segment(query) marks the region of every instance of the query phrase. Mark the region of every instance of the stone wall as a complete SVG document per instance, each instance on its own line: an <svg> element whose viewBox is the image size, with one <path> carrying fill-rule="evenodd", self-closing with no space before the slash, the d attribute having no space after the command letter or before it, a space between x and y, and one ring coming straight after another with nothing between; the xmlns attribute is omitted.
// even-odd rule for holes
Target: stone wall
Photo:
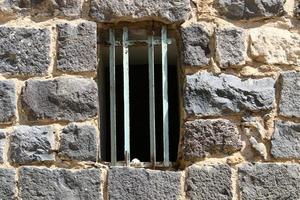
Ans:
<svg viewBox="0 0 300 200"><path fill-rule="evenodd" d="M0 195L0 199L22 199L26 200L43 199L85 200L90 199L242 199L300 199L300 1L296 0L147 0L87 0L0 0ZM178 30L180 47L182 76L181 97L182 121L177 168L156 170L128 167L110 167L99 159L100 141L98 118L102 113L98 106L97 71L99 49L97 45L98 28L105 24L123 21L140 22L151 20L163 22Z"/></svg>

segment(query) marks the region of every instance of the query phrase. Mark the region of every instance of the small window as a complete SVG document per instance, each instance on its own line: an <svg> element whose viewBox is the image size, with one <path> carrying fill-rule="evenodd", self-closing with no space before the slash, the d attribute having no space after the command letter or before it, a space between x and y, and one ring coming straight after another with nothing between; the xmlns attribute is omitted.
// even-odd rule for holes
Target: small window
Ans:
<svg viewBox="0 0 300 200"><path fill-rule="evenodd" d="M139 160L146 167L164 166L168 167L177 160L177 156L179 137L179 122L178 83L177 50L176 41L172 35L172 31L167 29L167 27L152 23L148 27L129 25L103 28L99 31L100 51L99 87L100 107L101 151L101 160L111 162L111 165L130 165L130 161L135 158Z"/></svg>

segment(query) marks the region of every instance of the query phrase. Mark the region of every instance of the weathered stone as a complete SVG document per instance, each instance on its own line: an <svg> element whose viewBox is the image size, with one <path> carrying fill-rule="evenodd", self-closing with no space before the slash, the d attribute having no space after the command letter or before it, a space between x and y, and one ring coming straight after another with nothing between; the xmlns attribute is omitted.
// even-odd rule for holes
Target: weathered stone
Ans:
<svg viewBox="0 0 300 200"><path fill-rule="evenodd" d="M16 91L15 84L13 81L9 80L1 80L0 83L0 123L9 123L13 122L16 116Z"/></svg>
<svg viewBox="0 0 300 200"><path fill-rule="evenodd" d="M300 16L300 0L296 0L295 5L294 11L295 15L295 16L299 18Z"/></svg>
<svg viewBox="0 0 300 200"><path fill-rule="evenodd" d="M74 25L68 23L60 24L58 26L58 64L57 68L63 71L78 72L95 71L97 66L97 42L96 27L96 23L92 22L83 22L78 24Z"/></svg>
<svg viewBox="0 0 300 200"><path fill-rule="evenodd" d="M221 153L230 154L234 152L239 151L242 147L241 137L235 124L227 120L195 120L197 121L185 122L185 129L183 149L184 155L185 160L192 160L204 157L214 153Z"/></svg>
<svg viewBox="0 0 300 200"><path fill-rule="evenodd" d="M255 28L250 31L251 46L250 44L251 56L257 61L262 62L268 64L275 64L296 65L300 65L300 53L299 55L300 47L300 35L296 33L290 32L289 31L271 27L265 28Z"/></svg>
<svg viewBox="0 0 300 200"><path fill-rule="evenodd" d="M180 180L181 174L180 172L162 171L157 171L141 169L122 167L114 167L109 170L108 175L108 192L110 200L117 200L122 199L126 200L139 199L155 200L160 199L167 199L174 200L180 198L180 191L181 185Z"/></svg>
<svg viewBox="0 0 300 200"><path fill-rule="evenodd" d="M89 169L77 170L55 169L40 168L28 167L21 167L19 177L19 195L21 199L39 200L48 199L71 200L89 200L102 199L102 195L100 190L101 182L101 173L99 169Z"/></svg>
<svg viewBox="0 0 300 200"><path fill-rule="evenodd" d="M291 117L300 117L300 72L292 72L294 71L290 72L282 73L281 76L282 85L281 92L280 102L279 106L280 114L284 116Z"/></svg>
<svg viewBox="0 0 300 200"><path fill-rule="evenodd" d="M14 200L15 192L15 170L11 169L0 168L0 199L7 200Z"/></svg>
<svg viewBox="0 0 300 200"><path fill-rule="evenodd" d="M161 20L172 23L177 22L181 22L186 20L191 16L191 11L190 0L146 0L142 1L138 0L129 0L125 1L121 0L92 0L90 14L92 18L99 22L109 22L127 19L135 20L139 20L152 19Z"/></svg>
<svg viewBox="0 0 300 200"><path fill-rule="evenodd" d="M251 164L246 164L240 167L238 171L239 175L239 179L240 195L242 200L265 199L300 199L300 165L284 164L276 164L258 163L253 165Z"/></svg>
<svg viewBox="0 0 300 200"><path fill-rule="evenodd" d="M201 166L193 165L188 168L188 173L186 181L186 187L187 185L186 191L188 199L195 200L213 200L217 199L222 200L232 200L232 194L231 190L232 190L231 176L232 172L229 166L224 164L217 164L215 165L205 165Z"/></svg>
<svg viewBox="0 0 300 200"><path fill-rule="evenodd" d="M222 74L218 77L206 72L186 76L187 81L184 99L185 101L185 108L188 115L196 114L202 116L217 116L248 111L257 112L269 110L273 107L273 103L275 99L275 80L271 78L253 79L241 80L240 78L230 75Z"/></svg>
<svg viewBox="0 0 300 200"><path fill-rule="evenodd" d="M220 14L225 16L230 19L245 19L261 17L265 18L279 16L283 15L285 13L284 8L284 0L229 0L216 0L216 6Z"/></svg>
<svg viewBox="0 0 300 200"><path fill-rule="evenodd" d="M25 86L22 91L22 96L23 108L26 108L28 115L28 119L32 121L46 119L56 120L75 121L83 121L89 118L97 116L98 110L98 97L97 86L95 82L91 79L79 78L75 78L59 78L51 80L28 80Z"/></svg>
<svg viewBox="0 0 300 200"><path fill-rule="evenodd" d="M51 1L53 4L55 14L56 13L61 16L72 17L72 18L76 17L76 18L81 16L82 8L83 1L79 0L54 0L56 1Z"/></svg>
<svg viewBox="0 0 300 200"><path fill-rule="evenodd" d="M300 159L300 123L295 123L280 121L276 121L275 124L275 129L274 134L273 134L271 143L272 145L271 149L271 153L275 158L290 159Z"/></svg>
<svg viewBox="0 0 300 200"><path fill-rule="evenodd" d="M0 130L0 163L3 163L4 161L4 156L3 158L4 154L4 151L6 138L5 133L3 130Z"/></svg>
<svg viewBox="0 0 300 200"><path fill-rule="evenodd" d="M0 73L16 75L17 74L33 75L37 75L46 74L48 70L50 63L50 31L45 28L21 28L0 26Z"/></svg>
<svg viewBox="0 0 300 200"><path fill-rule="evenodd" d="M189 66L204 66L209 64L210 60L210 47L209 49L211 35L208 31L203 25L195 23L193 23L187 27L183 27L180 29L181 33L181 38L183 46L182 52L183 64Z"/></svg>
<svg viewBox="0 0 300 200"><path fill-rule="evenodd" d="M74 124L72 124L63 129L63 130L60 137L60 143L59 156L63 159L71 160L88 161L96 161L97 151L97 146L96 131L95 127L90 125L78 126Z"/></svg>
<svg viewBox="0 0 300 200"><path fill-rule="evenodd" d="M228 27L226 28L218 28L216 31L216 59L220 65L221 67L225 68L231 66L241 65L245 64L246 56L246 51L245 34L243 29L232 27Z"/></svg>
<svg viewBox="0 0 300 200"><path fill-rule="evenodd" d="M54 129L50 126L25 126L17 126L14 130L10 135L9 146L9 161L13 163L22 164L28 164L37 162L52 161L54 160L54 156L53 152L55 143L54 134Z"/></svg>

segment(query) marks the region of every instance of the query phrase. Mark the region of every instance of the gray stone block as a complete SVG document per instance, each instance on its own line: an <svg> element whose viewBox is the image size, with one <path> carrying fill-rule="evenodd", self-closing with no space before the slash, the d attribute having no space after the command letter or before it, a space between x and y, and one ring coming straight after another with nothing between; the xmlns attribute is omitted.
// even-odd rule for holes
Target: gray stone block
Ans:
<svg viewBox="0 0 300 200"><path fill-rule="evenodd" d="M183 151L185 160L193 160L205 157L211 154L217 153L220 154L230 154L234 152L239 151L242 147L241 137L239 133L236 125L229 121L219 119L221 120L198 120L185 123L185 130L183 147Z"/></svg>
<svg viewBox="0 0 300 200"><path fill-rule="evenodd" d="M97 145L96 130L94 126L88 125L79 126L74 124L71 124L62 130L62 132L60 136L60 141L59 156L63 159L71 160L86 161L96 161L97 153Z"/></svg>
<svg viewBox="0 0 300 200"><path fill-rule="evenodd" d="M210 60L210 48L209 48L211 36L207 29L202 25L197 23L193 23L186 27L182 27L180 30L181 34L181 40L183 47L182 52L183 64L189 66L205 66L209 64Z"/></svg>
<svg viewBox="0 0 300 200"><path fill-rule="evenodd" d="M79 72L96 71L97 65L97 46L96 23L92 22L84 22L77 24L72 24L66 23L58 25L58 63L57 68L62 71L71 72Z"/></svg>
<svg viewBox="0 0 300 200"><path fill-rule="evenodd" d="M282 86L281 91L280 102L279 106L280 114L287 117L300 117L300 72L295 72L291 71L293 72L288 72L281 74L281 78Z"/></svg>
<svg viewBox="0 0 300 200"><path fill-rule="evenodd" d="M261 18L267 18L272 17L281 16L285 14L284 7L284 0L234 0L236 1L228 0L216 0L215 2L216 7L220 14L225 16L230 19L238 20L240 19Z"/></svg>
<svg viewBox="0 0 300 200"><path fill-rule="evenodd" d="M274 134L273 134L271 143L272 145L271 149L271 153L275 158L290 159L300 159L300 123L295 123L280 121L276 121L275 124L275 129Z"/></svg>
<svg viewBox="0 0 300 200"><path fill-rule="evenodd" d="M300 166L296 164L278 164L258 163L256 164L245 164L238 169L239 176L239 180L240 194L242 200L265 199L300 199Z"/></svg>
<svg viewBox="0 0 300 200"><path fill-rule="evenodd" d="M0 130L0 163L3 163L4 161L4 154L5 144L6 138L4 130Z"/></svg>
<svg viewBox="0 0 300 200"><path fill-rule="evenodd" d="M193 165L187 169L186 192L188 199L195 200L232 200L232 185L231 176L232 172L229 166L224 164L218 164L214 165L205 165L201 166Z"/></svg>
<svg viewBox="0 0 300 200"><path fill-rule="evenodd" d="M13 122L16 116L16 89L15 84L13 81L9 80L1 80L0 83L0 123L4 123L4 124Z"/></svg>
<svg viewBox="0 0 300 200"><path fill-rule="evenodd" d="M17 75L18 74L33 75L37 75L46 74L48 70L50 63L50 31L45 28L24 28L10 27L0 26L0 73L7 74Z"/></svg>
<svg viewBox="0 0 300 200"><path fill-rule="evenodd" d="M91 3L90 16L94 19L99 22L110 22L117 21L121 19L141 20L150 19L161 20L172 23L177 22L182 22L186 20L190 17L191 12L190 0L146 0L142 1L138 0L129 0L125 1L121 0L92 0Z"/></svg>
<svg viewBox="0 0 300 200"><path fill-rule="evenodd" d="M181 172L162 171L157 171L141 169L122 167L114 167L109 170L108 175L108 192L110 200L117 200L121 199L125 200L140 199L154 200L161 199L167 199L172 200L179 199L181 191L180 192L181 185L180 180Z"/></svg>
<svg viewBox="0 0 300 200"><path fill-rule="evenodd" d="M294 13L297 18L299 18L300 16L300 0L296 0L295 3Z"/></svg>
<svg viewBox="0 0 300 200"><path fill-rule="evenodd" d="M100 190L101 184L101 171L98 169L68 170L64 169L49 169L45 168L25 167L21 167L19 174L19 195L21 199L40 200L47 200L51 199L64 200L95 200L102 199L102 195Z"/></svg>
<svg viewBox="0 0 300 200"><path fill-rule="evenodd" d="M98 110L98 92L96 83L93 80L84 78L75 78L59 78L51 80L28 80L25 87L23 87L22 96L23 108L25 108L27 112L29 121L33 121L47 119L53 120L76 121L83 121L89 118L97 116Z"/></svg>
<svg viewBox="0 0 300 200"><path fill-rule="evenodd" d="M256 112L266 111L272 109L275 98L275 80L271 78L251 79L243 80L235 76L223 74L215 76L210 73L204 72L186 76L186 86L184 98L185 102L185 109L188 115L211 116L219 116L247 111Z"/></svg>
<svg viewBox="0 0 300 200"><path fill-rule="evenodd" d="M54 155L52 150L54 150L55 140L54 129L50 126L22 126L24 125L15 127L14 131L10 134L9 147L9 153L8 157L10 162L20 164L27 164L39 162L52 161L54 160Z"/></svg>
<svg viewBox="0 0 300 200"><path fill-rule="evenodd" d="M245 34L243 29L232 27L229 27L225 28L218 28L216 31L216 58L221 68L226 68L230 66L242 65L245 64L246 56L246 49Z"/></svg>
<svg viewBox="0 0 300 200"><path fill-rule="evenodd" d="M1 168L0 171L0 199L7 200L14 200L15 198L15 191L15 170L13 169L9 169Z"/></svg>
<svg viewBox="0 0 300 200"><path fill-rule="evenodd" d="M82 10L82 4L83 4L81 0L56 0L52 1L49 1L53 3L53 12L57 14L56 15L69 17L73 18L77 18L81 16Z"/></svg>

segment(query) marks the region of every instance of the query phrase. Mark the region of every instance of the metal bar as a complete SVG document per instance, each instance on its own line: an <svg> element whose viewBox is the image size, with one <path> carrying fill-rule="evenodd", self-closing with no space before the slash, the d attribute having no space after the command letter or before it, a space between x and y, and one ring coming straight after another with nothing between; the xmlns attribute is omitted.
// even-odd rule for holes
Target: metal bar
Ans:
<svg viewBox="0 0 300 200"><path fill-rule="evenodd" d="M155 124L155 91L154 62L154 45L153 40L154 42L154 37L153 35L148 37L148 51L149 79L149 109L150 129L150 160L154 169L156 162L156 143Z"/></svg>
<svg viewBox="0 0 300 200"><path fill-rule="evenodd" d="M148 44L148 40L129 40L127 44L129 46L147 46ZM161 45L161 40L159 39L154 39L153 44L156 45ZM123 42L117 41L115 41L115 46L120 47L118 46L123 46ZM108 42L101 42L97 44L100 44L105 46L109 46L110 44L109 40ZM167 44L171 44L173 43L173 39L167 39Z"/></svg>
<svg viewBox="0 0 300 200"><path fill-rule="evenodd" d="M164 163L167 167L169 164L169 116L168 93L168 72L167 47L167 31L166 26L163 26L161 32L161 38L162 58L162 76L163 104L163 149L164 153L163 154L164 159Z"/></svg>
<svg viewBox="0 0 300 200"><path fill-rule="evenodd" d="M129 58L128 39L128 28L124 26L123 31L123 78L124 86L123 85L124 92L124 123L124 156L126 165L128 166L130 162L130 118L129 99Z"/></svg>
<svg viewBox="0 0 300 200"><path fill-rule="evenodd" d="M115 72L115 33L114 29L110 29L109 31L109 35L110 45L109 52L110 78L110 116L111 138L111 163L112 165L116 165L117 160L117 156L116 151L117 153L116 136L116 91Z"/></svg>

